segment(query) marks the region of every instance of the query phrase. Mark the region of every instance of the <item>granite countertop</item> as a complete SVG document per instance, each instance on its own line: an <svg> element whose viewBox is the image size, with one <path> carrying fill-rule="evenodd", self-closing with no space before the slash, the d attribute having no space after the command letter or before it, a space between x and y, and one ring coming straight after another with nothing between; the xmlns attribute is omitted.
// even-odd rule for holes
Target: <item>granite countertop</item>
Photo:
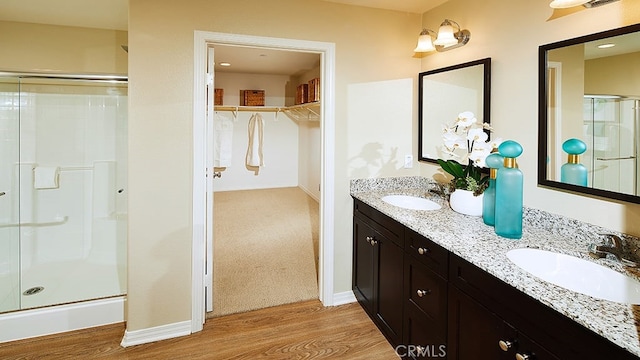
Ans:
<svg viewBox="0 0 640 360"><path fill-rule="evenodd" d="M598 263L637 278L634 274L629 274L619 262L604 259L592 259L588 254L588 244L602 242L602 233L610 233L630 237L608 229L531 208L524 208L523 225L523 237L518 240L507 239L496 235L493 228L484 224L481 217L466 216L452 211L445 199L428 191L432 186L433 180L420 177L403 177L401 178L359 179L351 181L351 196L364 202L487 272L624 348L636 356L640 356L639 328L634 314L640 307L603 300L567 290L539 279L521 269L509 260L506 255L509 250L517 248L536 248L571 255ZM440 204L442 209L434 211L423 211L403 209L386 203L380 198L390 194L414 195L427 198Z"/></svg>

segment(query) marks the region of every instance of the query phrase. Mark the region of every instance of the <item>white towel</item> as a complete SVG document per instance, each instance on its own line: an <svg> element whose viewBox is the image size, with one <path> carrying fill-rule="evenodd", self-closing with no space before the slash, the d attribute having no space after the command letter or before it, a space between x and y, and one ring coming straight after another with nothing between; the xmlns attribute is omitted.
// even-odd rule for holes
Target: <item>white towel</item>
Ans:
<svg viewBox="0 0 640 360"><path fill-rule="evenodd" d="M262 117L259 113L254 113L250 119L248 125L248 147L246 157L246 166L257 167L264 166L263 153L262 149L263 147L263 133L264 121Z"/></svg>
<svg viewBox="0 0 640 360"><path fill-rule="evenodd" d="M34 170L34 189L57 189L59 186L59 168L55 166L49 166L51 167L43 166L37 166Z"/></svg>
<svg viewBox="0 0 640 360"><path fill-rule="evenodd" d="M233 121L227 117L216 113L214 119L214 130L213 159L214 167L228 167L231 165L232 155Z"/></svg>

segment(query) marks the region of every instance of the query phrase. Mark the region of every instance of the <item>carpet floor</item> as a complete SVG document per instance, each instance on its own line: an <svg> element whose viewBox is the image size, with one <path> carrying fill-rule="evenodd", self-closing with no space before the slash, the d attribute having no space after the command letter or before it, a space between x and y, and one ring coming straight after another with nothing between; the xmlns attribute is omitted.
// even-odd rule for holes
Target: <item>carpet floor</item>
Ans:
<svg viewBox="0 0 640 360"><path fill-rule="evenodd" d="M317 266L318 222L319 204L300 189L296 187L239 191L219 192L214 194L213 304L215 309L206 317L214 317L318 298Z"/></svg>

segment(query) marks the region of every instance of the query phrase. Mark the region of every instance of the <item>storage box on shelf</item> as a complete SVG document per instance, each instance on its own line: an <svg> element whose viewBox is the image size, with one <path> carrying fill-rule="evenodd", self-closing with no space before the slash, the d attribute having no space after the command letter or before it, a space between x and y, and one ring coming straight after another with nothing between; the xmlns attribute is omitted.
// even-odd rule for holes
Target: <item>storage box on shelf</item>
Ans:
<svg viewBox="0 0 640 360"><path fill-rule="evenodd" d="M215 93L214 94L214 105L223 105L223 102L224 90L219 88L214 89Z"/></svg>
<svg viewBox="0 0 640 360"><path fill-rule="evenodd" d="M309 88L308 84L301 84L297 86L296 93L295 103L296 105L300 104L307 103L308 89Z"/></svg>
<svg viewBox="0 0 640 360"><path fill-rule="evenodd" d="M240 106L265 106L265 90L240 90Z"/></svg>
<svg viewBox="0 0 640 360"><path fill-rule="evenodd" d="M311 79L308 83L308 91L307 102L316 102L320 101L320 78L313 78L315 79Z"/></svg>

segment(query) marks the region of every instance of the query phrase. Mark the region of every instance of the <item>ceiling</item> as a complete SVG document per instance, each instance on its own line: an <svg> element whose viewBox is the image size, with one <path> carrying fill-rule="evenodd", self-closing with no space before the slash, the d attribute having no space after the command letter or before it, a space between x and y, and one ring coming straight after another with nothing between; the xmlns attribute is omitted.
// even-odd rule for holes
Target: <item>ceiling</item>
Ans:
<svg viewBox="0 0 640 360"><path fill-rule="evenodd" d="M429 10L438 6L448 1L449 0L323 0L330 2L346 4L369 7L407 12L419 14L423 14Z"/></svg>
<svg viewBox="0 0 640 360"><path fill-rule="evenodd" d="M128 0L0 0L0 20L32 23L119 30L127 31L128 25ZM245 73L295 75L319 65L319 55L279 50L250 48L233 46L215 46L215 57L218 62L228 62L233 65L227 68L216 67L217 71ZM392 10L421 14L449 0L322 0L330 2Z"/></svg>
<svg viewBox="0 0 640 360"><path fill-rule="evenodd" d="M0 20L44 24L119 30L127 30L128 24L128 0L0 0Z"/></svg>

